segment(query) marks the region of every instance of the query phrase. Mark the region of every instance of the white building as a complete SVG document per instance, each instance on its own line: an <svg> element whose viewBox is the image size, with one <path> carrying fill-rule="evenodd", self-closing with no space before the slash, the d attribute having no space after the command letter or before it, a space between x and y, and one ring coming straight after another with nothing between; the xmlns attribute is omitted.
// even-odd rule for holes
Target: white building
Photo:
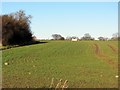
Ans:
<svg viewBox="0 0 120 90"><path fill-rule="evenodd" d="M77 38L73 39L75 38L72 38L72 41L78 41L78 39Z"/></svg>

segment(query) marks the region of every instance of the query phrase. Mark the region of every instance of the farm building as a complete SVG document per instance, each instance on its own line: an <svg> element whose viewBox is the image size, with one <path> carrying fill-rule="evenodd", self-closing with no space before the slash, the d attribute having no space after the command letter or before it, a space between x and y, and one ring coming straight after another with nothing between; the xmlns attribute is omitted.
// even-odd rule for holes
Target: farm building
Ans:
<svg viewBox="0 0 120 90"><path fill-rule="evenodd" d="M73 37L71 41L78 41L78 39L76 38L74 39Z"/></svg>

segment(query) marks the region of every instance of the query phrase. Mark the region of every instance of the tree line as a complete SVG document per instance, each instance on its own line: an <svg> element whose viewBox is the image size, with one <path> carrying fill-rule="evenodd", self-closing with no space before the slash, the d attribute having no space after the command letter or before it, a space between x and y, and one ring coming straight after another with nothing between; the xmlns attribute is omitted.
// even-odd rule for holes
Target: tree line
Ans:
<svg viewBox="0 0 120 90"><path fill-rule="evenodd" d="M67 36L65 39L62 35L58 34L54 34L52 35L53 39L51 40L70 40L74 39L81 40L94 40L96 39L89 34L90 33L85 33L83 37L79 38L75 36ZM102 41L111 40L120 40L119 34L118 33L114 33L112 36L112 38L102 37L103 36L98 37L98 40Z"/></svg>

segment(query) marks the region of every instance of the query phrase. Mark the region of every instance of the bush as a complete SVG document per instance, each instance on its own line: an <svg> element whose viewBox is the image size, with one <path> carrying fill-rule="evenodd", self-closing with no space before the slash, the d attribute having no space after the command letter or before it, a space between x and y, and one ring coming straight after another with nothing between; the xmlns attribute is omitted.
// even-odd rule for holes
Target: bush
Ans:
<svg viewBox="0 0 120 90"><path fill-rule="evenodd" d="M33 42L32 31L31 33L30 26L31 21L30 23L31 16L29 15L30 16L26 16L26 13L25 15L24 11L21 10L18 12L7 15L2 15L2 44L3 46L10 45L19 45L23 44L21 45L28 43Z"/></svg>

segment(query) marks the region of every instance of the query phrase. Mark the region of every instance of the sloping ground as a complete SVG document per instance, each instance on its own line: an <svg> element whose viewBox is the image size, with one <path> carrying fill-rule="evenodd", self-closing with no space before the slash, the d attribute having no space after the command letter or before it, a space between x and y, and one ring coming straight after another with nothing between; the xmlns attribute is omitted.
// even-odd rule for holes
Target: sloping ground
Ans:
<svg viewBox="0 0 120 90"><path fill-rule="evenodd" d="M31 88L38 87L49 87L51 82L51 78L55 78L54 87L58 83L59 79L68 80L68 86L74 88L102 88L113 88L118 86L118 80L115 76L117 75L118 68L113 68L114 65L109 64L108 61L104 61L104 58L98 55L104 54L113 60L111 61L117 63L117 57L118 57L116 53L112 52L112 49L107 45L109 44L117 48L116 43L112 45L112 42L108 42L88 41L80 41L76 42L66 41L48 41L48 43L33 45L15 48L10 49L6 50L3 51L3 87L33 87ZM4 65L7 61L8 65Z"/></svg>

